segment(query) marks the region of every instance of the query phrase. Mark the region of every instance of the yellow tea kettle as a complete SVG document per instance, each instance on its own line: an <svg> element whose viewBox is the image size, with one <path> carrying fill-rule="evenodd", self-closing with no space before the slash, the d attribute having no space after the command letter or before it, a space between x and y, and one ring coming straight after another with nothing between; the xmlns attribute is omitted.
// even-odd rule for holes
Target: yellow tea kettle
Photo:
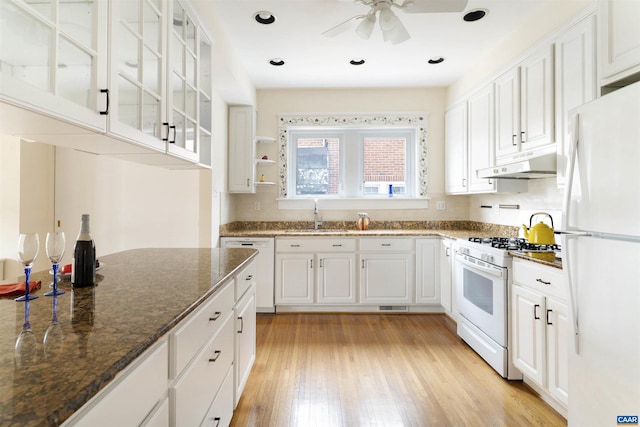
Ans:
<svg viewBox="0 0 640 427"><path fill-rule="evenodd" d="M553 220L550 214L542 212L537 212L530 216L530 226L528 227L523 223L524 236L531 244L541 244L548 245L555 244L555 239L553 227ZM538 215L548 216L551 221L551 227L542 222L532 225L533 218Z"/></svg>

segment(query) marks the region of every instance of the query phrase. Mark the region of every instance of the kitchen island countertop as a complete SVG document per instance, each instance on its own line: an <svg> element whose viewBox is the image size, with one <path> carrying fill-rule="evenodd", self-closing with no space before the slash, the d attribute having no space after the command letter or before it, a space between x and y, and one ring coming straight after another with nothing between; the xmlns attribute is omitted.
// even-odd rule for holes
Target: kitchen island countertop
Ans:
<svg viewBox="0 0 640 427"><path fill-rule="evenodd" d="M119 372L160 339L243 267L258 252L251 249L136 249L100 257L102 267L97 274L97 286L72 290L69 281L61 281L61 288L67 292L57 297L57 314L63 337L62 349L56 352L44 351L43 338L52 318L54 298L44 296L52 277L48 272L32 273L32 280L42 280L41 289L35 293L40 297L29 302L29 320L38 344L36 353L26 366L19 366L14 349L17 338L23 327L26 306L24 302L15 302L12 298L0 300L0 425L32 426L59 425L113 379Z"/></svg>

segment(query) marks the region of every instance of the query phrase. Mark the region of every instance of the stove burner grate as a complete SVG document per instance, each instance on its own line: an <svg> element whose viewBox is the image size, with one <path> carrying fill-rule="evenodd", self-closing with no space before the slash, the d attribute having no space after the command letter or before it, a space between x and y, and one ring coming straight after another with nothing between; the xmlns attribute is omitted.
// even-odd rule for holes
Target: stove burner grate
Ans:
<svg viewBox="0 0 640 427"><path fill-rule="evenodd" d="M494 248L508 250L530 251L543 252L551 252L560 251L560 245L556 244L552 244L548 245L544 244L535 244L528 242L525 238L513 237L471 237L467 240L471 242L490 246Z"/></svg>

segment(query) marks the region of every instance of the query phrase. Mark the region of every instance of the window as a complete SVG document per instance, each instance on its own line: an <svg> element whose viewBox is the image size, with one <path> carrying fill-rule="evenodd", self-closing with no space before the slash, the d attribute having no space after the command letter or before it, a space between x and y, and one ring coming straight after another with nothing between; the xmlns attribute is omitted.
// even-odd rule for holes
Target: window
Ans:
<svg viewBox="0 0 640 427"><path fill-rule="evenodd" d="M424 125L424 115L367 115L341 116L325 115L303 116L280 116L280 198L285 199L325 198L330 199L370 199L394 197L407 199L427 197L426 176L426 131Z"/></svg>

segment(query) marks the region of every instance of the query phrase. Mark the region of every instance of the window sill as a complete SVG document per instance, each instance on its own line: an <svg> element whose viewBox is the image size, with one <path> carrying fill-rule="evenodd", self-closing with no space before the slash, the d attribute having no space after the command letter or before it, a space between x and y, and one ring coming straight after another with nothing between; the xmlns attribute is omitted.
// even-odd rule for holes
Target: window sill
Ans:
<svg viewBox="0 0 640 427"><path fill-rule="evenodd" d="M393 198L317 198L318 209L331 210L383 210L406 209L424 209L428 208L429 198L404 198L397 197ZM278 209L287 210L303 210L314 209L316 199L312 198L278 198Z"/></svg>

